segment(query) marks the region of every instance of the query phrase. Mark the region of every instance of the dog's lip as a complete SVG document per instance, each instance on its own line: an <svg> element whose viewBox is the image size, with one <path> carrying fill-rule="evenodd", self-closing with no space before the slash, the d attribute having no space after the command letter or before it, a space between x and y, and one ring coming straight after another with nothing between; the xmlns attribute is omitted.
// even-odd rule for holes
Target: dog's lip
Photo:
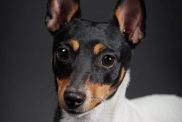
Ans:
<svg viewBox="0 0 182 122"><path fill-rule="evenodd" d="M75 115L79 115L85 113L83 112L72 109L66 109L64 110L70 114Z"/></svg>

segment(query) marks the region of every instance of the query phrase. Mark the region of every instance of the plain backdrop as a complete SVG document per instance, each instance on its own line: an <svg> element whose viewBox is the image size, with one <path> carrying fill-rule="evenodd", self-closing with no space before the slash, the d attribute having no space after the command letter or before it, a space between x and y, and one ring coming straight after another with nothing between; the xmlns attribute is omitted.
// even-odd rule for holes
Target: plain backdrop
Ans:
<svg viewBox="0 0 182 122"><path fill-rule="evenodd" d="M4 0L0 2L0 122L53 122L53 116L56 104L56 98L54 86L54 79L52 71L51 62L52 38L46 29L44 22L47 0L16 0L12 1ZM133 52L133 56L131 64L131 82L126 95L131 98L158 93L176 94L182 96L182 75L181 71L182 65L182 6L182 0L145 0L147 13L147 24L146 37L143 41ZM83 18L95 21L106 21L112 18L113 9L117 0L81 0L81 5Z"/></svg>

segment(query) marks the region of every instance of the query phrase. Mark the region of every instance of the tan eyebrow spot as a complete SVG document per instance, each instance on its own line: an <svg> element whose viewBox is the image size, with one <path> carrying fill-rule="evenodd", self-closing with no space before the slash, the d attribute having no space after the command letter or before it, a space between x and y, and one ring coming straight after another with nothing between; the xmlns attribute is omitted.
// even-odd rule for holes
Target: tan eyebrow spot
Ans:
<svg viewBox="0 0 182 122"><path fill-rule="evenodd" d="M96 55L103 51L106 47L107 46L101 43L99 43L95 45L93 49L93 53Z"/></svg>
<svg viewBox="0 0 182 122"><path fill-rule="evenodd" d="M74 51L76 51L80 48L80 44L79 44L78 40L73 39L73 40L70 41L70 45Z"/></svg>

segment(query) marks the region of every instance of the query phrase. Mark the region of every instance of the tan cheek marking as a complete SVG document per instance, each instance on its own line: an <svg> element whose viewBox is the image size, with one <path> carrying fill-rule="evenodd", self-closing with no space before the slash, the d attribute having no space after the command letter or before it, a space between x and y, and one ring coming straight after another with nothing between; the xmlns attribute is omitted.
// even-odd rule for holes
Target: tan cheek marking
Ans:
<svg viewBox="0 0 182 122"><path fill-rule="evenodd" d="M70 44L74 51L77 51L78 50L80 46L78 41L73 39L73 40L70 41Z"/></svg>
<svg viewBox="0 0 182 122"><path fill-rule="evenodd" d="M111 88L111 92L114 92L122 82L125 76L126 72L125 68L123 66L120 71L119 78L116 84L114 84Z"/></svg>
<svg viewBox="0 0 182 122"><path fill-rule="evenodd" d="M95 45L93 51L94 54L96 55L103 51L106 47L104 44L100 43L99 43Z"/></svg>
<svg viewBox="0 0 182 122"><path fill-rule="evenodd" d="M66 89L68 85L69 87L69 80L67 79L61 79L57 78L58 88L58 95L59 103L62 107L64 104L64 92Z"/></svg>
<svg viewBox="0 0 182 122"><path fill-rule="evenodd" d="M90 110L96 106L100 103L107 97L111 94L110 87L110 85L103 84L97 83L87 82L86 85L86 89L88 90L89 94L90 100L86 106L84 107L86 110Z"/></svg>
<svg viewBox="0 0 182 122"><path fill-rule="evenodd" d="M122 81L124 79L126 72L125 68L123 66L121 70L120 69L120 74L119 81Z"/></svg>
<svg viewBox="0 0 182 122"><path fill-rule="evenodd" d="M111 86L107 84L95 83L91 81L86 82L86 88L88 92L89 96L88 94L88 100L85 105L84 108L84 110L88 111L89 110L93 109L95 107L99 104L110 95L115 91L118 85L120 85L120 84L124 78L124 77L126 73L126 71L124 67L122 67L120 71L119 78L119 80L117 84L113 86Z"/></svg>

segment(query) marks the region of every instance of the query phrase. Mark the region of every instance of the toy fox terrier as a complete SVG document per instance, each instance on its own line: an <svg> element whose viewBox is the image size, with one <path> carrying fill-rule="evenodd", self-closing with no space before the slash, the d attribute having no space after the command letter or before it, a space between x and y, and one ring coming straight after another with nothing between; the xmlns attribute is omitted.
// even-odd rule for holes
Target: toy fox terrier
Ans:
<svg viewBox="0 0 182 122"><path fill-rule="evenodd" d="M155 95L129 100L125 96L126 89L128 85L130 76L129 75L129 63L132 55L131 51L139 44L144 37L145 33L145 11L144 2L141 0L119 0L113 12L114 14L112 20L107 22L93 22L82 18L80 9L79 0L49 0L46 18L46 26L54 38L53 47L53 69L56 81L59 107L54 121L67 122L182 122L182 100L180 97L168 95Z"/></svg>

